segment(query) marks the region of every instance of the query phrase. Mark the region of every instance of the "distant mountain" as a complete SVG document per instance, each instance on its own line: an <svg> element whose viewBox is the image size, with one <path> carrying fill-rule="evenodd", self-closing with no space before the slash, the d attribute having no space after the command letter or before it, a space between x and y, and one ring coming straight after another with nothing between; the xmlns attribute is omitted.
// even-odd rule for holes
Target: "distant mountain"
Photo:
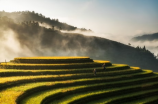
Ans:
<svg viewBox="0 0 158 104"><path fill-rule="evenodd" d="M139 36L132 38L132 41L149 41L158 40L158 33L154 33L152 34L147 34L140 36Z"/></svg>
<svg viewBox="0 0 158 104"><path fill-rule="evenodd" d="M113 63L118 63L127 64L131 66L138 66L144 69L150 69L155 71L158 72L158 61L153 54L149 51L145 49L136 48L117 42L107 39L99 37L91 36L85 36L81 34L75 33L64 33L59 30L55 30L54 28L46 28L39 25L41 21L38 19L30 19L33 17L30 17L29 21L23 21L19 22L12 19L13 17L9 17L9 15L7 16L2 16L0 19L0 39L1 41L7 38L7 37L11 40L13 39L8 37L11 36L15 38L16 42L12 43L11 42L6 44L11 46L6 47L5 46L3 50L7 50L8 53L7 56L11 54L13 57L32 56L88 56L94 59L99 59L108 60L112 62ZM57 24L52 24L54 23L48 21L49 24L58 26L59 22L54 22ZM65 26L69 26L64 28L68 30L69 30L71 26L67 25ZM24 14L26 15L25 19L31 15L29 14ZM17 15L21 15L16 13L15 12L14 19ZM0 47L0 51L2 47L2 46L6 45L3 43ZM15 47L14 50L20 50L18 51L13 51L12 47ZM40 19L43 16L39 16ZM20 21L20 17L18 17L19 21ZM5 53L1 53L2 56ZM20 49L16 48L19 47ZM45 20L44 17L43 20ZM18 43L17 45L15 44Z"/></svg>

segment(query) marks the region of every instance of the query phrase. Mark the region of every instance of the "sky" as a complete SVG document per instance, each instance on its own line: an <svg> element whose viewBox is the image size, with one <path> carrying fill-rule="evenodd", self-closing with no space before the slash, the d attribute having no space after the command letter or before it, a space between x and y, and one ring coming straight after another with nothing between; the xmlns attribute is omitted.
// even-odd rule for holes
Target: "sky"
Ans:
<svg viewBox="0 0 158 104"><path fill-rule="evenodd" d="M1 12L3 10L7 12L20 11L28 11L26 10L33 11L43 14L47 17L59 19L59 21L72 25L77 27L82 28L90 29L104 37L108 36L114 38L118 38L115 36L133 36L142 34L147 33L151 33L158 32L158 0L0 0L0 8Z"/></svg>

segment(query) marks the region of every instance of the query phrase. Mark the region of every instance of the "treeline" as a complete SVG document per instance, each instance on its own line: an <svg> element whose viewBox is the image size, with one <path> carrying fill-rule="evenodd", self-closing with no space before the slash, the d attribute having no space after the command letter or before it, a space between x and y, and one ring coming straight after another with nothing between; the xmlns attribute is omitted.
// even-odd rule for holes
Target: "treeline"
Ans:
<svg viewBox="0 0 158 104"><path fill-rule="evenodd" d="M156 55L150 51L146 49L145 45L144 47L137 46L136 49L140 52L141 52L143 53L141 54L146 53L150 54L158 60L158 54Z"/></svg>
<svg viewBox="0 0 158 104"><path fill-rule="evenodd" d="M155 41L153 40L157 41L158 39L158 33L153 33L151 34L145 34L141 36L139 36L132 38L132 41Z"/></svg>
<svg viewBox="0 0 158 104"><path fill-rule="evenodd" d="M8 17L12 19L16 22L18 23L21 22L25 22L34 21L42 23L46 23L50 25L51 27L55 27L59 29L71 31L78 29L80 29L82 31L91 31L90 29L86 30L88 29L82 28L78 28L74 26L69 25L65 23L60 22L58 19L51 19L50 17L46 17L40 13L37 13L33 11L32 12L30 11L23 11L11 12L11 13L3 11L0 11L0 17Z"/></svg>

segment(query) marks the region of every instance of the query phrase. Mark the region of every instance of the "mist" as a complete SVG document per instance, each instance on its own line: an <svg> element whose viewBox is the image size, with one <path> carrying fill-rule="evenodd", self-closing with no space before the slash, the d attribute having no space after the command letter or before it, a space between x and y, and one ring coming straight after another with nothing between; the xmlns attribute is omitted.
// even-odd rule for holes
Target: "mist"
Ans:
<svg viewBox="0 0 158 104"><path fill-rule="evenodd" d="M158 41L143 41L145 42L139 41L135 42L131 41L130 43L134 46L137 47L138 46L142 48L145 46L147 50L151 51L153 53L155 54L153 55L157 55L158 53Z"/></svg>
<svg viewBox="0 0 158 104"><path fill-rule="evenodd" d="M25 56L34 56L34 55L31 50L27 47L23 46L25 47L21 47L21 43L19 41L17 37L17 35L13 30L9 29L8 29L4 31L3 32L1 28L0 33L0 53L1 51L0 58L0 62L9 61L14 58L16 57Z"/></svg>
<svg viewBox="0 0 158 104"><path fill-rule="evenodd" d="M47 28L47 29L52 28L52 26L46 23L40 23L39 21L39 26Z"/></svg>
<svg viewBox="0 0 158 104"><path fill-rule="evenodd" d="M14 58L15 57L36 56L85 56L90 50L93 51L94 57L96 52L97 46L96 49L92 49L96 46L94 44L94 47L89 47L88 45L92 43L93 45L93 37L89 38L87 42L87 39L88 37L81 34L67 33L61 32L57 30L53 30L52 31L51 26L47 25L49 24L43 23L33 27L32 26L28 27L22 24L19 27L19 24L14 23L11 25L5 24L5 28L1 27L0 28L0 48L1 53L0 56L0 60L1 62L8 61ZM83 43L85 44L83 47ZM14 25L14 27L11 26Z"/></svg>
<svg viewBox="0 0 158 104"><path fill-rule="evenodd" d="M16 57L20 57L43 56L87 56L95 60L99 59L100 60L107 60L112 62L110 63L127 64L133 66L138 66L142 68L157 70L157 64L158 60L153 56L153 54L148 51L137 50L133 45L136 45L132 43L129 47L128 43L130 42L130 36L117 36L112 34L106 33L96 33L83 28L79 28L69 25L65 23L61 23L58 21L43 17L39 14L31 12L23 12L24 15L21 19L22 22L14 22L14 19L4 17L0 18L0 38L1 42L0 47L1 54L0 55L0 61L2 62L11 60ZM34 21L30 21L32 17ZM36 17L38 19L35 21ZM23 21L23 17L24 17L24 21ZM29 21L25 21L27 19Z"/></svg>
<svg viewBox="0 0 158 104"><path fill-rule="evenodd" d="M145 46L147 50L148 49L149 50L156 55L158 54L158 33L156 32L151 32L153 33L149 32L147 33L139 34L139 35L132 37L130 41L133 46L134 44L135 48L136 46L143 47Z"/></svg>

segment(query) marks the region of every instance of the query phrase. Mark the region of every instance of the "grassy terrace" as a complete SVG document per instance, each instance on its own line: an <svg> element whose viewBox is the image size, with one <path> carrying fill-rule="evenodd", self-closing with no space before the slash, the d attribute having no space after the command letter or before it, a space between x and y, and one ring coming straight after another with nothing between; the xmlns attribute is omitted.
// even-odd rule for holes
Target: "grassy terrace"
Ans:
<svg viewBox="0 0 158 104"><path fill-rule="evenodd" d="M106 63L106 66L111 66L111 63L108 61L94 61L94 62L78 63L66 63L50 64L42 64L26 63L12 63L14 62L2 63L0 64L1 68L8 69L64 69L69 68L67 69L80 68L90 68L97 67L101 67L103 63Z"/></svg>
<svg viewBox="0 0 158 104"><path fill-rule="evenodd" d="M53 75L58 74L56 75L63 74L68 74L83 73L92 73L92 68L83 68L79 69L52 69L54 70L50 69L36 70L27 69L29 70L21 70L23 69L18 70L17 68L17 70L13 69L1 69L0 72L0 76L2 77L6 76L4 77L13 76L17 76L21 75L25 76L29 75L27 76L34 75ZM121 65L117 64L119 65L114 65L106 67L107 73L111 73L111 71L118 71L120 70L129 69L129 66L127 65ZM97 72L102 72L103 70L103 68L101 67L93 67L97 69ZM134 68L132 68L136 70L141 68L138 67L136 68L137 67Z"/></svg>
<svg viewBox="0 0 158 104"><path fill-rule="evenodd" d="M89 62L93 62L93 60L88 57L19 57L17 58L13 58L15 59L10 61L12 62L25 63L38 63L36 64L41 63L46 63L44 64L53 63L78 63Z"/></svg>
<svg viewBox="0 0 158 104"><path fill-rule="evenodd" d="M146 97L148 98L145 97L141 99L140 97L139 100L136 100L130 103L127 104L134 104L132 103L139 104L154 104L151 102L155 102L158 101L157 97L158 99L158 95L151 95L151 97ZM144 98L145 98L145 99L144 100ZM124 102L124 104L125 104L125 103Z"/></svg>
<svg viewBox="0 0 158 104"><path fill-rule="evenodd" d="M91 59L88 57L80 57L76 56L78 57L72 56L60 56L62 57L57 56L55 57L20 57L14 58L14 60L19 59L54 59L52 60L57 59Z"/></svg>
<svg viewBox="0 0 158 104"><path fill-rule="evenodd" d="M72 74L56 75L45 75L29 76L24 76L2 77L1 79L0 86L1 84L0 88L3 89L1 88L6 88L9 83L10 87L11 85L15 85L16 84L30 82L35 81L33 82L40 81L57 81L64 80L73 79L88 78L94 78L94 75L91 73L88 73L84 74ZM125 78L123 77L128 77L130 78L128 74L130 74L132 77L133 73L135 77L150 75L152 74L152 71L144 72L145 71L141 72L142 71L139 69L127 69L129 70L117 71L113 71L113 73L111 72L99 72L97 77L96 79L100 77L103 78L106 74L106 79L110 80L111 78L111 80L115 79L115 78L119 80L121 77ZM140 72L143 74L137 73Z"/></svg>
<svg viewBox="0 0 158 104"><path fill-rule="evenodd" d="M140 90L142 85L137 85L133 86L125 87L117 88L104 89L98 90L98 88L96 92L95 90L91 91L84 92L82 93L81 91L77 93L79 94L72 93L68 96L66 96L62 99L52 102L50 103L54 103L53 104L57 102L58 103L67 104L71 103L69 104L81 104L89 102L87 101L92 101L90 100L97 98L95 99L99 99L103 97L105 98L105 97L110 95L111 98L109 98L110 100L109 102L107 101L102 104L106 103L111 104L118 103L119 100L121 104L123 102L121 98L123 98L127 100L129 99L127 99L130 95L130 97L133 96L138 95L138 93L132 94L130 93L132 89L133 92L136 91ZM116 98L118 99L120 99L116 101L115 99L112 99L112 95L115 96L113 95L118 94L117 97L119 94L119 97L121 93L125 93L123 94L129 93L127 95L129 96L127 97L126 95ZM143 94L148 94L146 93L151 92L158 91L158 89L156 89L152 90L154 89L145 91L147 90L140 92L139 93L139 94L143 92ZM158 83L158 81L156 84L156 88Z"/></svg>
<svg viewBox="0 0 158 104"><path fill-rule="evenodd" d="M54 96L56 100L59 99L61 100L62 97L65 97L70 95L75 94L73 97L75 97L78 95L76 94L74 93L78 93L90 91L90 92L95 90L102 89L108 89L112 87L114 88L117 87L126 86L128 85L129 87L132 83L136 82L134 83L142 83L142 85L144 80L145 82L146 78L142 79L144 78L141 79L137 80L139 79L132 80L134 79L127 81L118 81L108 82L106 83L104 82L96 84L88 84L80 86L78 84L77 88L76 86L72 87L65 87L64 85L64 88L56 89L47 90L39 93L38 91L38 93L34 93L31 97L26 98L23 102L28 102L26 104L32 103L30 102L33 101L37 101L37 103L35 104L39 104L43 101L42 100L38 100L38 99L42 99L46 100L44 99L54 98ZM54 101L54 103L56 103L60 101ZM150 81L154 78L156 77L151 77L151 80ZM79 100L81 97L82 96L78 96ZM63 101L61 101L60 103L65 102ZM45 104L49 103L47 102L45 102ZM65 103L66 104L69 102L66 103L66 100ZM157 76L156 80L158 78ZM70 98L70 99L74 99L72 98ZM81 95L83 95L82 93ZM69 96L68 98L69 100ZM26 103L22 103L24 104ZM118 85L119 83L119 86ZM47 97L48 95L48 98Z"/></svg>
<svg viewBox="0 0 158 104"><path fill-rule="evenodd" d="M93 60L88 57L18 57L20 58L15 58L9 62L0 64L1 69L0 70L0 104L87 104L114 104L118 102L122 104L126 103L131 104L154 104L158 103L158 73L154 73L150 70L143 70L138 67L130 67L124 64L112 64L108 61L100 60ZM96 76L92 73L94 68L98 70ZM106 70L103 70L102 64L106 62Z"/></svg>
<svg viewBox="0 0 158 104"><path fill-rule="evenodd" d="M152 88L151 86L151 90L146 90L133 93L131 93L125 94L119 97L115 97L107 99L105 99L101 101L93 102L88 103L91 104L97 104L95 103L102 104L115 104L119 103L120 104L125 104L123 103L128 104L126 103L131 104L143 104L147 103L154 104L150 102L154 100L150 98L152 98L154 97L149 97L149 96L156 95L157 92L158 94L158 89L154 88L156 89L152 89ZM138 101L140 98L142 101L142 103L138 102L133 101L133 100L137 100ZM146 100L146 97L148 97L148 100ZM154 98L154 99L155 101L158 99ZM145 96L146 94L147 96Z"/></svg>
<svg viewBox="0 0 158 104"><path fill-rule="evenodd" d="M73 82L74 83L73 85L79 84L77 85L88 84L88 83L92 84L97 81L101 83L106 82L108 78L109 81L111 78L111 81L116 81L114 80L118 81L116 80L127 77L127 74L126 76L124 75L121 76L119 76L112 78L114 77L107 77L91 78L80 79L72 80L63 81L49 82L41 82L37 83L36 81L36 84L34 83L27 84L23 84L17 87L17 86L10 88L9 88L1 93L2 95L3 93L3 97L2 96L1 94L1 99L4 97L5 99L6 97L6 96L11 94L13 93L9 93L11 92L9 91L14 92L15 96L16 97L11 99L15 99L16 99L17 95L21 94L23 93L18 93L22 91L20 90L24 90L21 92L23 92L28 89L37 87L38 86L42 86L40 85L47 86L53 85L57 84L62 83L64 86L69 85L68 83L70 83L70 86ZM150 72L145 72L147 71L143 72L142 73L142 74L146 74ZM133 78L134 77L139 74L133 74ZM11 100L8 101L12 103L15 102L15 100L12 101L14 102L11 102ZM157 78L155 77L151 77L151 79ZM14 97L14 95L10 96L13 97ZM42 89L44 89L43 87Z"/></svg>

